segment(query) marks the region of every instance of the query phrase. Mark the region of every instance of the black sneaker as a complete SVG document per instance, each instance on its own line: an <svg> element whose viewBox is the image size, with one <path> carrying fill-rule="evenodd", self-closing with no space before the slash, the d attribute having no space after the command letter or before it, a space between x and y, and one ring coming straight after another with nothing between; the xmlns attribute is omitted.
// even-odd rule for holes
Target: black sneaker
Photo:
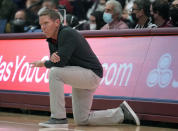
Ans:
<svg viewBox="0 0 178 131"><path fill-rule="evenodd" d="M123 103L122 102L120 106L123 111L124 115L124 121L134 121L137 126L141 125L140 124L140 121L137 115L136 114L128 104L125 100Z"/></svg>
<svg viewBox="0 0 178 131"><path fill-rule="evenodd" d="M68 122L66 118L62 119L50 118L49 120L45 122L39 123L39 126L43 127L56 128L56 127L61 128L68 128Z"/></svg>

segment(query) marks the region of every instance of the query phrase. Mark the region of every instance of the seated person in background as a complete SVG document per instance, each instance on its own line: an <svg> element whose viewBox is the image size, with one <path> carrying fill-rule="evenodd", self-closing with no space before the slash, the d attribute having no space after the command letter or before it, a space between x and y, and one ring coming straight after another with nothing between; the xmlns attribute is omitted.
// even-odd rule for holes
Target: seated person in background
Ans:
<svg viewBox="0 0 178 131"><path fill-rule="evenodd" d="M134 28L135 26L135 22L132 18L131 13L132 13L133 1L135 0L126 0L125 3L125 5L123 9L122 16L123 21L127 24L129 28Z"/></svg>
<svg viewBox="0 0 178 131"><path fill-rule="evenodd" d="M14 20L11 21L11 31L12 33L16 33L31 32L41 32L41 30L42 29L38 28L38 26L33 23L30 22L28 17L27 15L27 11L25 10L19 10L15 13Z"/></svg>
<svg viewBox="0 0 178 131"><path fill-rule="evenodd" d="M108 30L113 29L111 30L124 29L128 29L128 25L123 21L121 20L122 14L122 7L120 3L118 1L114 0L110 0L108 1L107 1L104 14L103 15L103 19L107 24L102 27L101 30Z"/></svg>
<svg viewBox="0 0 178 131"><path fill-rule="evenodd" d="M132 8L132 14L131 14L134 21L135 21L136 25L134 28L136 29L149 28L153 28L157 27L157 25L152 23L152 21L150 13L150 0L135 0Z"/></svg>
<svg viewBox="0 0 178 131"><path fill-rule="evenodd" d="M157 28L166 27L172 27L172 24L170 23L169 14L169 4L167 0L155 0L151 5L150 11L152 16L153 16L153 22L159 27Z"/></svg>
<svg viewBox="0 0 178 131"><path fill-rule="evenodd" d="M83 28L86 30L100 30L101 28L102 27L106 24L103 19L103 12L97 11L96 11L92 13L91 14L89 18L89 21L84 24Z"/></svg>
<svg viewBox="0 0 178 131"><path fill-rule="evenodd" d="M170 13L171 21L174 27L178 27L178 0L174 0L171 5L170 9Z"/></svg>
<svg viewBox="0 0 178 131"><path fill-rule="evenodd" d="M134 28L136 24L135 23L135 22L132 17L131 14L131 12L126 9L124 9L122 15L122 20L127 24L129 28Z"/></svg>
<svg viewBox="0 0 178 131"><path fill-rule="evenodd" d="M11 23L11 32L14 33L20 33L25 32L24 29L26 25L26 14L25 10L18 10L15 14L14 19Z"/></svg>
<svg viewBox="0 0 178 131"><path fill-rule="evenodd" d="M103 19L103 12L97 11L92 13L91 13L90 17L89 21L90 19L90 27L89 25L90 29L91 30L100 30L101 28L102 27L106 24Z"/></svg>

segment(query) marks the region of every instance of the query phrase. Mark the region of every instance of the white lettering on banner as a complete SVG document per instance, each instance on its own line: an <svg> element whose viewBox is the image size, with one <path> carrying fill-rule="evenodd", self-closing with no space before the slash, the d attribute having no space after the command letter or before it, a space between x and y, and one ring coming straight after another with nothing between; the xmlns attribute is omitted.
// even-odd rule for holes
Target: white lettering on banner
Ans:
<svg viewBox="0 0 178 131"><path fill-rule="evenodd" d="M26 82L32 82L32 80L34 76L35 72L37 68L35 66L34 68L29 68L28 70L27 79L26 77ZM32 69L33 69L33 71L30 77L30 74Z"/></svg>
<svg viewBox="0 0 178 131"><path fill-rule="evenodd" d="M6 70L6 71L8 75L6 76L5 74L3 78L4 81L8 81L9 78L11 74L11 69L10 71L9 67L12 68L13 66L13 62L11 62L7 65Z"/></svg>
<svg viewBox="0 0 178 131"><path fill-rule="evenodd" d="M129 65L125 64L120 64L119 70L118 71L117 76L115 80L114 85L116 85L118 79L121 71L123 70L122 76L120 81L119 86L122 86L122 83L125 77L125 75L128 69L130 69L126 80L125 83L124 87L125 86L127 86L127 84L131 75L133 68L133 64L127 64Z"/></svg>
<svg viewBox="0 0 178 131"><path fill-rule="evenodd" d="M19 75L19 81L22 82L24 81L27 76L29 68L29 63L25 62L27 63L23 64L22 68ZM24 74L23 75L23 73L24 73Z"/></svg>
<svg viewBox="0 0 178 131"><path fill-rule="evenodd" d="M0 81L4 80L4 81L8 81L9 78L11 73L11 71L10 68L12 68L13 67L13 63L11 62L8 64L6 62L2 62L2 64L0 65ZM3 57L3 56L0 57L0 64ZM7 73L7 75L5 73ZM1 69L1 68L3 68ZM5 72L6 71L6 72Z"/></svg>
<svg viewBox="0 0 178 131"><path fill-rule="evenodd" d="M26 66L26 71L24 76L23 79L20 79L20 77L19 77L19 81L24 81L25 77L26 78L26 82L32 82L32 81L34 77L35 74L35 82L38 83L42 81L44 78L44 82L47 83L49 82L47 75L48 77L48 73L49 69L46 69L46 72L44 73L40 76L38 76L40 68L35 67L34 69L33 67L33 72L31 73L31 72L32 68L29 67L31 66L27 63L26 62L23 66ZM44 61L42 60L47 60L50 58L48 56L45 56L40 60ZM23 69L23 68L22 66L21 72ZM30 77L30 73L31 75Z"/></svg>
<svg viewBox="0 0 178 131"><path fill-rule="evenodd" d="M127 86L129 80L133 69L133 64L129 64L123 63L125 64L120 64L118 68L118 65L116 63L112 63L110 67L108 64L109 63L106 63L102 64L103 68L106 72L106 75L104 76L103 77L100 83L100 85L104 83L106 86L107 84L107 86L112 84L112 82L115 87L118 81L119 80L120 80L119 82L119 86ZM123 83L124 79L126 79L124 85ZM113 69L113 73L111 72ZM126 76L126 72L128 72L127 74ZM122 77L119 77L120 76Z"/></svg>
<svg viewBox="0 0 178 131"><path fill-rule="evenodd" d="M19 82L28 82L26 83L34 82L38 83L44 81L42 82L47 83L49 82L48 75L49 69L46 69L45 72L40 72L40 68L34 67L36 68L30 68L30 67L29 63L25 61L26 57L27 56L24 56L20 58L20 56L16 56L15 64L14 62L9 62L3 61L3 56L0 56L0 81L8 81L9 79L13 82L14 82L16 78ZM165 88L170 85L170 83L173 88L178 88L178 81L176 81L173 77L173 71L170 69L172 61L172 57L171 54L167 53L161 56L158 63L156 68L149 72L149 74L147 78L147 84L149 87L153 87L157 85L161 88ZM123 86L124 87L128 86L128 83L132 74L133 68L133 64L131 63L125 63L121 64L115 63L108 64L110 63L103 63L102 66L105 73L100 83L100 85L104 85L109 87L119 87ZM48 56L44 56L41 60L48 60L49 58ZM12 75L12 80L11 78Z"/></svg>
<svg viewBox="0 0 178 131"><path fill-rule="evenodd" d="M43 78L45 74L43 73L40 78L38 76L39 68L37 68L35 76L35 80L38 84L41 80L42 81Z"/></svg>
<svg viewBox="0 0 178 131"><path fill-rule="evenodd" d="M2 68L0 71L0 75L1 73L0 78L0 82L3 78L4 72L6 67L6 63L4 61L0 66L0 68Z"/></svg>
<svg viewBox="0 0 178 131"><path fill-rule="evenodd" d="M44 79L44 82L46 83L50 82L49 81L47 77L48 73L48 68L45 73L44 73L40 76L38 76L40 68L30 68L30 66L28 62L25 62L22 66L23 61L25 60L26 56L25 56L20 60L19 61L19 56L17 56L16 59L16 65L15 72L12 79L13 82L16 77L18 71L20 71L19 74L19 82L22 82L26 80L26 82L32 82L35 75L35 82L39 83L40 82ZM50 58L47 56L45 56L41 59L44 60Z"/></svg>
<svg viewBox="0 0 178 131"><path fill-rule="evenodd" d="M109 68L106 73L105 79L105 83L106 85L110 85L115 77L115 76L117 69L117 64L115 63L113 63ZM109 74L111 73L112 67L114 70L112 77L111 76L110 80L108 80L109 78Z"/></svg>
<svg viewBox="0 0 178 131"><path fill-rule="evenodd" d="M9 62L7 65L6 62L2 62L0 66L0 81L7 81L10 77L12 69L13 71L14 69L14 73L11 80L13 83L15 80L15 78L18 78L19 82L23 82L26 81L27 83L32 82L33 82L33 78L37 84L38 83L44 80L45 84L49 82L48 75L49 69L45 69L47 70L41 74L39 74L40 70L40 68L30 68L30 66L28 62L25 62L26 56L24 56L21 58L18 56L16 56L16 62L13 70L13 62ZM118 65L117 63L113 63L110 65L107 63L102 64L102 65L106 73L106 74L101 81L100 85L102 83L108 86L109 85L113 84L114 86L118 85L119 86L127 86L129 80L133 69L133 65L131 64L126 64L126 63ZM41 60L46 60L50 58L48 56L44 56ZM0 63L2 60L3 56L0 57Z"/></svg>
<svg viewBox="0 0 178 131"><path fill-rule="evenodd" d="M16 57L16 61L15 72L12 79L12 81L13 83L16 76L18 70L22 63L26 57L27 56L23 56L23 57L19 64L18 65L19 57L19 56Z"/></svg>
<svg viewBox="0 0 178 131"><path fill-rule="evenodd" d="M49 82L48 75L49 69L46 69L46 72L44 78L44 82L47 83ZM49 57L48 56L44 56L41 60L41 61L48 60L49 60Z"/></svg>
<svg viewBox="0 0 178 131"><path fill-rule="evenodd" d="M107 70L108 66L108 64L107 63L103 63L102 65L103 69L104 70L102 71ZM100 85L104 82L105 78L104 75L100 82Z"/></svg>
<svg viewBox="0 0 178 131"><path fill-rule="evenodd" d="M0 64L0 81L2 81L4 73L6 67L6 63L5 62L2 62L1 66ZM2 57L1 55L0 61L1 63ZM1 68L2 68L2 69L1 70Z"/></svg>
<svg viewBox="0 0 178 131"><path fill-rule="evenodd" d="M33 82L33 78L36 80L34 81L38 83L41 82L43 79L45 83L47 83L49 82L48 77L48 73L49 69L45 69L47 70L40 75L42 76L39 76L40 68L34 67L36 68L31 68L28 62L26 62L24 63L26 56L23 56L20 60L20 57L18 56L16 56L16 63L13 69L13 62L10 62L8 63L4 61L2 61L3 56L0 56L0 81L8 81L9 77L10 78L12 71L14 71L14 75L13 73L11 81L14 82L16 77L17 79L18 77L19 82L23 82L26 81L27 83L32 82ZM46 60L50 58L48 56L44 56L42 59L42 60Z"/></svg>
<svg viewBox="0 0 178 131"><path fill-rule="evenodd" d="M48 75L49 69L46 69L46 72L44 78L44 82L47 83L49 82Z"/></svg>

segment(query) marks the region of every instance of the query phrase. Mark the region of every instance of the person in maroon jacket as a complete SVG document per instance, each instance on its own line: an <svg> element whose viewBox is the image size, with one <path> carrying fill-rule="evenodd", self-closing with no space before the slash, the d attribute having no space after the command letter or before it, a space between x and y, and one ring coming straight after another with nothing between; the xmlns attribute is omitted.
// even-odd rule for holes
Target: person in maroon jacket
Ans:
<svg viewBox="0 0 178 131"><path fill-rule="evenodd" d="M169 14L169 4L167 0L155 0L151 5L150 11L152 16L153 16L153 20L154 20L153 22L159 27L157 28L169 27L173 27L173 26L170 21Z"/></svg>
<svg viewBox="0 0 178 131"><path fill-rule="evenodd" d="M68 126L67 122L65 106L64 93L64 84L68 84L72 86L72 107L73 111L74 119L77 125L100 125L121 123L125 120L131 120L137 124L135 125L141 125L138 117L125 100L120 106L114 109L109 109L107 110L90 112L91 107L93 99L93 94L98 86L103 75L103 71L102 66L94 52L93 52L85 38L77 31L67 26L63 26L60 21L60 16L58 12L48 9L46 9L39 12L39 21L42 30L46 36L49 44L50 56L50 60L42 61L36 61L31 63L31 67L43 67L50 68L49 76L50 98L50 102L51 118L47 121L39 124L39 126L48 127L64 127Z"/></svg>

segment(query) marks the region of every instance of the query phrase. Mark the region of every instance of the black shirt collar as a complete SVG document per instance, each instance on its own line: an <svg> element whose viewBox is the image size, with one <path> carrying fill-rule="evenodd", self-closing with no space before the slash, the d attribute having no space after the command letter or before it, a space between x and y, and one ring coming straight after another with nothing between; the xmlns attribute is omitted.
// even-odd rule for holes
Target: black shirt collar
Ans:
<svg viewBox="0 0 178 131"><path fill-rule="evenodd" d="M47 38L46 41L51 43L56 44L57 42L57 40L51 38ZM59 33L64 27L61 23L58 31L58 36L59 34Z"/></svg>

